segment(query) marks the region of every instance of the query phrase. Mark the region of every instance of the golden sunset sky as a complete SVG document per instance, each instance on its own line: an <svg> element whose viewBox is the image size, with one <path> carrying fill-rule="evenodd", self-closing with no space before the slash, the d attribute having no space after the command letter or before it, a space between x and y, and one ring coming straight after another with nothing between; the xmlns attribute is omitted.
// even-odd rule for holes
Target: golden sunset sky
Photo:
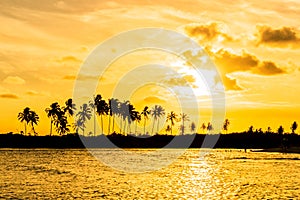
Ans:
<svg viewBox="0 0 300 200"><path fill-rule="evenodd" d="M17 114L27 106L36 111L40 118L40 122L36 129L41 134L48 134L50 123L44 111L50 104L57 101L62 105L69 98L73 96L74 83L82 63L95 48L105 40L121 32L139 28L151 27L164 28L185 34L200 44L204 48L219 71L225 88L226 100L226 116L231 122L229 131L245 131L250 125L265 130L269 126L275 131L281 124L288 132L293 121L300 121L300 56L300 2L296 0L284 1L277 0L257 1L235 1L223 0L213 1L181 0L169 1L131 0L114 1L74 0L65 1L45 0L41 1L25 0L0 1L0 43L0 118L1 122L0 133L23 131L23 126L17 119ZM110 98L110 93L116 82L134 66L141 65L157 61L174 68L179 66L184 72L185 80L190 84L197 82L190 72L185 70L185 64L165 53L148 52L135 52L120 59L111 65L111 70L101 79L103 86L98 88L97 92L102 94L105 99ZM144 105L162 104L168 112L176 107L176 98L168 93L168 90L154 86L146 86L132 93L131 100L140 111ZM207 98L200 86L197 96L199 100ZM210 121L208 111L201 116L202 123ZM170 78L169 87L180 85L178 80Z"/></svg>

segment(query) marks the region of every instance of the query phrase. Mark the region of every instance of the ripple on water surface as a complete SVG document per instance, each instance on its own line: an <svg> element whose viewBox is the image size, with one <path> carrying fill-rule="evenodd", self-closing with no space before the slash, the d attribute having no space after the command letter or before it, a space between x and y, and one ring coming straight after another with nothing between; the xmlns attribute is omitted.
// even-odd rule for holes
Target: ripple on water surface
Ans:
<svg viewBox="0 0 300 200"><path fill-rule="evenodd" d="M295 198L300 196L300 155L296 154L264 153L244 152L237 150L212 150L203 157L199 156L199 150L194 149L188 150L172 164L159 170L145 173L128 173L115 170L101 163L86 150L56 150L52 149L20 150L6 149L0 151L0 199L36 199L40 198L47 199L71 199L76 198L93 199L148 199L153 198L180 199L262 199ZM122 159L122 153L118 156L112 153L113 149L105 149L105 156L115 156L108 159ZM147 153L147 151L139 149L132 150L141 153ZM174 155L174 150L170 150L170 156ZM129 166L130 163L123 163Z"/></svg>

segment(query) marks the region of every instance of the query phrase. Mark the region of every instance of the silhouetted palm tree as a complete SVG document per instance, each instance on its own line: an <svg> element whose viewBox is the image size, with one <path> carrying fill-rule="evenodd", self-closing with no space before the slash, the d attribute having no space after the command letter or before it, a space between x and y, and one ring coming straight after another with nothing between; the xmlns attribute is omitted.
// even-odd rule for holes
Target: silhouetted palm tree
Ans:
<svg viewBox="0 0 300 200"><path fill-rule="evenodd" d="M170 121L171 131L171 136L172 134L172 129L175 123L175 121L178 121L178 117L176 113L173 111L171 111L167 116L167 122Z"/></svg>
<svg viewBox="0 0 300 200"><path fill-rule="evenodd" d="M68 122L68 118L67 116L71 117L73 116L75 111L76 111L76 105L74 104L72 99L71 98L69 99L65 102L65 106L63 108L62 106L63 113L64 111L63 115L64 117L67 113L66 119ZM61 131L58 133L63 134L65 134L61 132ZM61 121L63 120L58 120ZM66 131L67 132L70 130ZM63 121L62 123L64 123Z"/></svg>
<svg viewBox="0 0 300 200"><path fill-rule="evenodd" d="M203 134L206 129L206 127L205 123L202 123L201 127Z"/></svg>
<svg viewBox="0 0 300 200"><path fill-rule="evenodd" d="M60 113L61 115L61 110L60 106L57 102L50 104L50 108L46 108L45 111L47 113L47 117L50 118L50 137L52 134L52 126L54 122L54 121L58 120Z"/></svg>
<svg viewBox="0 0 300 200"><path fill-rule="evenodd" d="M26 136L27 133L27 124L28 124L30 120L29 121L30 109L29 107L26 107L23 111L18 114L18 119L20 122L24 122L25 129L24 130Z"/></svg>
<svg viewBox="0 0 300 200"><path fill-rule="evenodd" d="M293 134L295 134L295 130L297 129L298 125L296 121L295 120L291 126L292 135Z"/></svg>
<svg viewBox="0 0 300 200"><path fill-rule="evenodd" d="M120 103L118 99L111 98L109 101L109 108L110 114L112 117L113 118L112 127L113 132L115 132L115 118L118 113L119 113L119 105Z"/></svg>
<svg viewBox="0 0 300 200"><path fill-rule="evenodd" d="M81 128L83 132L83 136L84 135L85 125L86 122L91 119L91 110L89 106L87 105L89 104L84 103L81 107L80 105L80 109L79 111L76 115L78 118L76 122L74 123L81 124Z"/></svg>
<svg viewBox="0 0 300 200"><path fill-rule="evenodd" d="M56 128L57 132L61 135L63 135L71 130L69 128L70 125L68 124L67 117L65 115L61 115L59 119L58 118L58 123L56 124Z"/></svg>
<svg viewBox="0 0 300 200"><path fill-rule="evenodd" d="M27 134L27 125L30 123L32 127L32 129L34 132L35 135L36 133L34 127L34 123L36 126L39 120L39 116L38 116L35 111L31 111L29 107L26 107L23 111L18 114L18 119L20 122L24 122L25 130L25 134Z"/></svg>
<svg viewBox="0 0 300 200"><path fill-rule="evenodd" d="M34 133L34 135L38 135L37 134L34 128L34 125L37 125L39 121L39 117L35 111L30 111L29 118L29 122L31 125L32 129Z"/></svg>
<svg viewBox="0 0 300 200"><path fill-rule="evenodd" d="M120 122L120 133L121 133L125 134L126 126L126 121L128 120L129 114L129 106L130 102L128 100L126 101L125 101L121 103L120 104L119 110Z"/></svg>
<svg viewBox="0 0 300 200"><path fill-rule="evenodd" d="M171 126L169 125L167 125L166 130L165 128L166 134L171 131Z"/></svg>
<svg viewBox="0 0 300 200"><path fill-rule="evenodd" d="M135 122L135 112L137 112L134 107L130 102L128 105L128 113L127 117L129 133L131 132L131 124L134 120Z"/></svg>
<svg viewBox="0 0 300 200"><path fill-rule="evenodd" d="M94 137L96 134L96 101L98 101L99 97L96 99L96 97L94 97L92 98L94 99L89 101L89 106L93 111L93 115L94 123L93 121L94 131Z"/></svg>
<svg viewBox="0 0 300 200"><path fill-rule="evenodd" d="M154 120L153 121L152 134L153 134L155 122L157 121L157 133L159 133L159 118L165 115L165 111L163 107L159 105L155 105L152 109L151 112L150 112Z"/></svg>
<svg viewBox="0 0 300 200"><path fill-rule="evenodd" d="M70 115L68 116L73 116L76 109L76 105L74 104L72 99L71 98L69 99L65 102L65 106L63 108L64 113Z"/></svg>
<svg viewBox="0 0 300 200"><path fill-rule="evenodd" d="M280 126L277 131L279 135L282 135L284 132L284 128L281 126Z"/></svg>
<svg viewBox="0 0 300 200"><path fill-rule="evenodd" d="M227 119L225 119L223 126L223 130L227 132L226 133L228 132L228 128L230 124L230 121Z"/></svg>
<svg viewBox="0 0 300 200"><path fill-rule="evenodd" d="M208 133L209 132L213 130L213 127L211 123L209 122L207 126Z"/></svg>
<svg viewBox="0 0 300 200"><path fill-rule="evenodd" d="M136 111L132 114L134 115L135 127L135 135L137 135L137 123L140 123L141 119L141 114L137 111Z"/></svg>
<svg viewBox="0 0 300 200"><path fill-rule="evenodd" d="M247 132L249 134L253 134L253 131L254 127L252 126L250 126Z"/></svg>
<svg viewBox="0 0 300 200"><path fill-rule="evenodd" d="M180 113L180 117L182 122L181 129L181 135L184 135L185 126L184 123L185 121L189 121L189 119L188 115L184 113Z"/></svg>
<svg viewBox="0 0 300 200"><path fill-rule="evenodd" d="M271 127L268 127L267 129L267 133L270 133L268 134L272 133L272 131Z"/></svg>
<svg viewBox="0 0 300 200"><path fill-rule="evenodd" d="M104 99L102 99L101 95L97 95L96 98L95 102L96 108L96 112L99 116L100 114L101 123L102 135L104 134L103 119L103 115L107 115L109 111L109 109L108 105Z"/></svg>
<svg viewBox="0 0 300 200"><path fill-rule="evenodd" d="M147 106L146 105L141 113L142 116L143 114L144 122L144 136L146 132L145 130L146 122L146 121L148 118L149 113L150 115L150 111L147 109L150 107Z"/></svg>
<svg viewBox="0 0 300 200"><path fill-rule="evenodd" d="M196 125L193 121L190 125L190 129L191 133L195 133L194 132L196 129Z"/></svg>
<svg viewBox="0 0 300 200"><path fill-rule="evenodd" d="M113 115L112 104L112 100L110 99L108 99L108 117L109 115L108 124L108 134L110 134L111 119L111 118Z"/></svg>
<svg viewBox="0 0 300 200"><path fill-rule="evenodd" d="M76 134L79 134L79 129L83 131L84 131L85 127L85 125L79 117L73 124L73 128L76 132Z"/></svg>

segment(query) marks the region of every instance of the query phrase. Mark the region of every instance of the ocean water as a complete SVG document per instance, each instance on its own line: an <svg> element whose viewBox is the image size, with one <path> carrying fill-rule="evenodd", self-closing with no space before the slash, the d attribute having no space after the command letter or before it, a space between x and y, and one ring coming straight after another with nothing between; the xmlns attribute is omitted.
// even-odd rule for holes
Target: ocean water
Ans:
<svg viewBox="0 0 300 200"><path fill-rule="evenodd" d="M120 171L98 160L88 150L77 149L0 149L0 199L131 199L298 199L300 195L300 154L263 153L245 152L238 150L222 149L208 150L190 149L164 167L153 171L144 172L150 167L145 163L145 171L138 173L133 173L126 171ZM124 159L127 154L114 149L96 149L93 153L111 160L118 160L124 169L131 169L133 164ZM166 159L174 157L176 150L170 149L162 155ZM146 154L155 150L131 149L127 151L141 154Z"/></svg>

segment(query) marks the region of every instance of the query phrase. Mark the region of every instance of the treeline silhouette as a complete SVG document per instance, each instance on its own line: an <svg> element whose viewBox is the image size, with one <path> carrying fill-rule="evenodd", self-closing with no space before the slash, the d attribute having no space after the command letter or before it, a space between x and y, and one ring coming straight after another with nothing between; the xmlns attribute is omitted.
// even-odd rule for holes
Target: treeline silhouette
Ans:
<svg viewBox="0 0 300 200"><path fill-rule="evenodd" d="M161 134L163 133L173 135L176 124L180 123L178 129L180 134L184 135L187 128L192 133L196 133L196 125L193 121L189 125L185 124L190 120L187 113L180 113L178 114L173 111L166 113L165 109L160 105L154 105L151 109L149 106L145 106L141 111L138 111L131 102L127 100L122 102L120 100L113 98L107 100L103 99L101 95L97 94L92 100L79 106L78 111L76 106L71 98L67 100L63 106L62 106L57 102L52 103L49 107L45 109L45 112L50 121L50 128L49 135L53 136L53 126L58 135L67 135L73 128L73 133L80 134L84 136L94 136L98 135L96 129L96 115L100 116L101 134L109 135L113 133L117 133L125 135L150 135ZM21 131L20 134L29 135L38 135L35 129L39 122L39 115L28 107L26 107L18 115L18 120L24 124L24 131ZM210 132L214 130L212 123L208 121L207 125L203 122L201 126L202 132ZM86 125L93 118L94 128L93 132L86 133ZM167 127L161 130L159 124L162 117L166 117ZM230 123L228 119L226 119L223 126L223 130L227 132ZM143 132L137 132L137 124L143 124ZM150 130L146 130L146 125L151 118L152 122ZM104 117L108 122L107 128L104 127ZM27 126L31 126L31 131L27 131ZM116 120L118 120L118 123L116 127ZM70 123L70 121L74 121L74 123ZM106 128L107 132L103 132Z"/></svg>
<svg viewBox="0 0 300 200"><path fill-rule="evenodd" d="M222 128L223 134L219 135L213 132L214 128L212 122L202 123L200 127L201 133L196 133L197 127L193 121L188 126L186 122L190 121L189 116L185 113L176 114L173 110L166 114L165 109L160 105L156 105L151 108L145 106L142 111L137 111L133 104L128 101L121 102L117 99L112 98L107 100L103 99L101 95L97 93L90 101L79 106L78 111L72 99L68 99L62 107L58 102L52 103L49 107L45 109L45 113L50 121L50 128L49 135L43 136L39 136L35 129L39 122L39 115L28 107L24 108L18 115L18 120L24 124L24 131L14 134L15 133L0 134L0 148L66 148L103 147L107 148L115 146L103 141L107 138L114 144L119 147L126 148L161 148L167 145L176 137L180 142L167 147L174 148L179 148L186 147L186 141L193 141L188 145L192 148L209 147L202 143L204 138L211 139L215 137L220 137L214 147L219 148L241 148L246 149L251 148L256 149L273 148L280 147L285 150L293 146L300 146L300 136L295 133L298 126L297 122L292 123L290 133L285 132L281 125L276 131L272 131L269 126L264 132L261 128L255 129L252 125L246 131L238 133L228 133L230 123L229 119L225 119ZM93 132L86 133L86 124L89 120L93 120L94 126ZM101 134L97 134L96 125L96 115L100 116L101 130ZM159 130L159 123L165 115L167 124L166 128ZM150 130L146 130L146 124L151 116L152 122ZM179 123L179 135L174 134L173 130L177 123ZM137 125L141 123L143 127L143 132L137 132ZM103 122L106 118L107 122L106 133L104 133L105 126ZM53 127L57 134L53 135ZM189 127L189 133L185 132ZM69 122L74 120L74 124ZM28 126L31 128L28 132ZM118 120L118 125L115 121Z"/></svg>
<svg viewBox="0 0 300 200"><path fill-rule="evenodd" d="M207 140L213 140L218 137L217 143L213 146L215 148L229 148L252 149L280 148L285 151L291 147L300 147L300 136L296 134L285 134L258 132L248 133L250 132L241 132L242 133L219 134L221 135L213 134L191 134L174 136L172 135L153 135L155 136L145 138L141 137L137 137L130 135L117 134L93 136L84 136L76 134L71 134L60 136L26 136L19 134L14 134L10 133L4 134L0 134L0 148L83 148L87 147L92 148L112 148L116 146L122 148L161 148L169 144L176 136L179 142L177 142L167 147L172 148L184 148L188 147L193 148L202 148L213 147L207 145L203 144L204 138ZM112 142L110 143L105 142L105 138ZM187 147L187 141L192 141Z"/></svg>

